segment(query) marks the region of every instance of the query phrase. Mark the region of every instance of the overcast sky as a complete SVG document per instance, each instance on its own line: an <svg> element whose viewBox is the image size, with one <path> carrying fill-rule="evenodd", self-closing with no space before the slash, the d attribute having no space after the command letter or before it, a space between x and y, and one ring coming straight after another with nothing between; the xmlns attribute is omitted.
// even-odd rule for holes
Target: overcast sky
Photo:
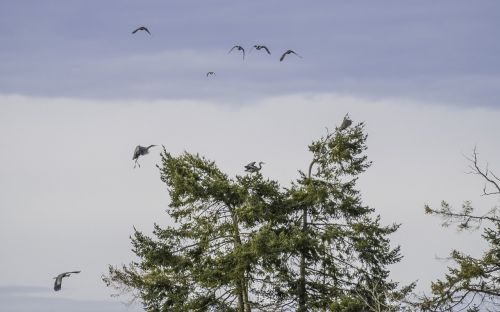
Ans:
<svg viewBox="0 0 500 312"><path fill-rule="evenodd" d="M468 164L465 158L476 144L482 161L500 173L498 135L500 131L500 72L498 31L500 24L500 3L496 1L343 1L197 1L33 1L5 0L0 2L0 137L3 152L0 156L0 243L3 249L0 270L0 311L42 311L137 311L138 305L126 306L127 298L112 298L100 278L110 264L127 263L133 259L129 237L133 226L149 233L154 222L165 225L171 223L165 212L170 198L155 166L159 161L159 147L141 160L142 168L133 169L132 154L135 145L163 144L172 154L188 151L205 155L231 175L243 174L242 166L251 161L265 160L264 174L286 186L297 177L297 169L306 170L310 157L306 145L340 123L347 111L356 122L366 121L368 135L368 157L375 162L359 182L365 203L375 208L385 224L403 223L391 241L402 246L403 261L392 268L392 278L405 284L418 279L418 291L428 290L430 281L442 276L449 264L435 258L447 256L454 247L479 255L484 247L478 233L461 233L440 227L440 220L423 214L423 206L427 203L437 206L443 198L458 206L467 198L483 210L499 204L498 199L481 197L482 181L466 173ZM238 53L227 53L237 43L248 49L254 44L266 44L272 55L253 50L243 61ZM64 280L62 292L52 292L52 277L65 270L83 270ZM287 49L294 49L303 59L290 55L280 64L279 55ZM148 25L152 35L141 32L131 35L133 28ZM217 76L205 77L207 71L215 71Z"/></svg>

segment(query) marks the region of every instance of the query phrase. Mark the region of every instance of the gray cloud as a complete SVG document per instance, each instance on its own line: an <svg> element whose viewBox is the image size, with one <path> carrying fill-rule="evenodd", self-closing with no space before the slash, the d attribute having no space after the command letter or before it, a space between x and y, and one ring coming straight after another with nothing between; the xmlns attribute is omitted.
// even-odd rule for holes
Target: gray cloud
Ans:
<svg viewBox="0 0 500 312"><path fill-rule="evenodd" d="M313 92L332 92L373 97L402 97L445 102L466 106L483 105L497 107L497 83L500 79L500 63L497 56L500 51L500 43L495 38L499 24L500 3L487 0L471 3L467 1L404 1L385 0L381 2L348 3L337 1L316 1L314 5L300 1L265 1L239 2L220 0L207 2L191 1L108 1L101 3L78 0L68 2L52 0L42 3L35 1L3 1L0 5L0 39L3 43L0 53L0 92L42 96L120 99L213 99L237 102L252 101L268 96ZM249 47L257 42L268 45L274 54L270 57L253 53L243 63L234 55L227 55L228 48L237 43ZM305 59L290 59L283 63L278 62L279 54L289 48L296 49ZM149 26L153 35L130 35L131 30L142 24ZM217 77L208 81L204 74L208 71L217 71Z"/></svg>

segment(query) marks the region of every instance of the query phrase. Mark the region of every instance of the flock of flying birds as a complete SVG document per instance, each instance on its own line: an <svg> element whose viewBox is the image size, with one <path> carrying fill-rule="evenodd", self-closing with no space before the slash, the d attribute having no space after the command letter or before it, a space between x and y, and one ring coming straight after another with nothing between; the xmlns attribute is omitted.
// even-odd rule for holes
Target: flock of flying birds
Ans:
<svg viewBox="0 0 500 312"><path fill-rule="evenodd" d="M149 154L149 149L156 146L156 145L143 146L139 145L135 149L133 154L134 168L140 165L138 161L139 157ZM82 271L70 271L68 272L60 273L55 277L54 288L55 292L61 290L63 278L68 277L72 274L76 274ZM264 162L260 162L256 165L257 162L254 161L244 166L246 172L251 173L255 173L260 171ZM346 114L339 128L339 131L345 130L347 128L353 123L349 118L348 114ZM302 57L292 50L287 50L282 54L280 58L280 62L284 60L287 55L292 54L302 58ZM238 45L234 45L228 53L230 53L235 49L242 52L243 60L245 57L245 49ZM264 50L270 55L271 53L267 47L263 45L254 45L252 48L256 49L257 51ZM150 31L147 27L141 26L134 30L132 33L133 35L139 31L143 31L151 35ZM215 72L207 72L207 77L211 75L215 75Z"/></svg>
<svg viewBox="0 0 500 312"><path fill-rule="evenodd" d="M258 51L263 50L268 54L271 55L271 53L268 47L263 45L252 45L254 46L250 49L249 54L254 49ZM282 54L279 60L280 60L281 63L285 58L288 55L293 54L300 58L302 58L303 57L294 51L289 49ZM238 45L234 45L229 51L228 54L229 54L234 50L236 49L236 51L241 51L243 60L245 59L245 50L242 46ZM147 34L151 35L151 33L148 28L144 26L141 26L132 31L132 34L135 34L140 31L146 32ZM206 73L207 78L208 77L214 75L215 77L215 72L211 71L210 71Z"/></svg>

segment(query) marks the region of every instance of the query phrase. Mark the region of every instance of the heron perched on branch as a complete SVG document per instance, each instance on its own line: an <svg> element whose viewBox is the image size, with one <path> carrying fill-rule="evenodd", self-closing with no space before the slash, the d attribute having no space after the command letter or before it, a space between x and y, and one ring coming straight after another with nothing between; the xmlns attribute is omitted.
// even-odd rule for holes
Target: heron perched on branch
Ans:
<svg viewBox="0 0 500 312"><path fill-rule="evenodd" d="M245 171L251 173L259 172L262 168L262 164L266 164L263 162L259 162L259 167L255 166L256 162L252 162L245 166Z"/></svg>
<svg viewBox="0 0 500 312"><path fill-rule="evenodd" d="M139 27L132 32L132 34L134 34L139 31L144 31L148 33L150 36L151 34L147 27L142 26L140 27Z"/></svg>
<svg viewBox="0 0 500 312"><path fill-rule="evenodd" d="M55 291L59 291L61 288L62 284L62 280L64 277L68 277L72 274L75 273L79 273L82 271L71 271L69 272L65 272L60 274L53 278L55 279L54 285L54 289Z"/></svg>
<svg viewBox="0 0 500 312"><path fill-rule="evenodd" d="M346 129L352 124L352 120L350 120L348 115L347 113L344 117L343 121L340 127L339 126L339 131L345 130Z"/></svg>
<svg viewBox="0 0 500 312"><path fill-rule="evenodd" d="M264 49L270 56L271 52L270 51L266 46L262 45L255 45L252 47L259 51L262 49ZM251 53L251 50L250 51Z"/></svg>
<svg viewBox="0 0 500 312"><path fill-rule="evenodd" d="M228 55L230 53L235 49L236 49L242 52L243 60L245 57L245 51L243 47L239 45L234 45L236 46L233 46L229 52L228 51Z"/></svg>
<svg viewBox="0 0 500 312"><path fill-rule="evenodd" d="M147 147L144 147L139 145L135 148L134 152L132 161L133 160L135 160L135 163L134 168L138 165L140 168L140 163L139 165L138 161L139 156L142 156L148 154L150 148L155 146L157 145L151 145Z"/></svg>
<svg viewBox="0 0 500 312"><path fill-rule="evenodd" d="M282 62L284 60L285 56L289 55L290 54L294 54L300 58L302 58L302 56L301 56L292 50L286 50L288 51L284 52L280 58L280 62Z"/></svg>

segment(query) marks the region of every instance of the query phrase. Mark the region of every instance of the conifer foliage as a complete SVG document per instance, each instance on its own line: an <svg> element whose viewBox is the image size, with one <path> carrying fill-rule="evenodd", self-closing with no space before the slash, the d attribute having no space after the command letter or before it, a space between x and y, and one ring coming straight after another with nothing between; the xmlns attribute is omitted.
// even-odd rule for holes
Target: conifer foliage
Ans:
<svg viewBox="0 0 500 312"><path fill-rule="evenodd" d="M231 178L220 170L215 163L197 155L186 153L176 157L164 149L160 166L161 180L167 185L171 201L167 212L174 225L163 228L155 224L152 238L135 229L132 239L133 249L139 260L128 265L110 266L108 275L102 278L106 284L122 291L131 292L148 311L396 311L399 306L398 302L412 287L396 291L397 283L390 281L388 266L400 260L399 247L391 248L388 236L397 230L398 225L380 226L380 219L372 209L363 205L359 191L355 188L358 176L371 165L366 156L364 123L346 129L337 129L308 146L312 156L307 172L299 172L299 178L288 188L283 188L275 181L266 178L259 172Z"/></svg>

